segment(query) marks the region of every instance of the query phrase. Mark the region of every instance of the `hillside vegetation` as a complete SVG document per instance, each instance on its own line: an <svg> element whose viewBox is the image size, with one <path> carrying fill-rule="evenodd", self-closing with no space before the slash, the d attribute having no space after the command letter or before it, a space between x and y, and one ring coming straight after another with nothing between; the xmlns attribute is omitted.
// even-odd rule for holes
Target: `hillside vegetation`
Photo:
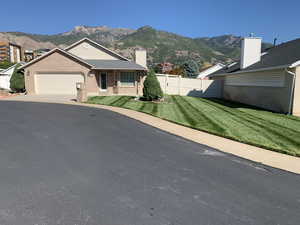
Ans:
<svg viewBox="0 0 300 225"><path fill-rule="evenodd" d="M4 32L0 33L0 39L5 39L21 45L26 49L34 49L36 45L36 49L41 47L48 48L54 46L64 47L81 39L87 37L114 50L128 58L133 59L133 50L140 47L145 48L148 53L149 64L164 62L170 62L176 64L180 64L185 61L191 59L195 60L200 65L207 63L214 63L218 62L229 63L239 58L241 37L237 37L232 35L225 35L217 37L191 38L168 32L155 29L149 26L142 27L136 30L125 28L111 28L104 26L95 27L83 26L78 26L68 32L58 34L50 35L31 34L19 32ZM263 48L271 45L264 44Z"/></svg>

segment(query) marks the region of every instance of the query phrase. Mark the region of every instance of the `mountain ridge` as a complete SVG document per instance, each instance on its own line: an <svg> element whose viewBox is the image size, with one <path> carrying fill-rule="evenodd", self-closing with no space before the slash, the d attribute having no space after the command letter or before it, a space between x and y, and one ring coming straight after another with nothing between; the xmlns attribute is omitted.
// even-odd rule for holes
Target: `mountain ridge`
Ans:
<svg viewBox="0 0 300 225"><path fill-rule="evenodd" d="M72 30L61 33L49 35L41 34L35 34L23 32L0 32L0 40L4 40L14 42L22 46L26 49L34 50L44 48L65 47L85 37L89 38L121 54L130 59L133 59L134 48L145 48L148 53L148 60L150 65L163 62L170 62L176 64L181 64L184 60L193 59L200 65L207 63L213 64L218 62L229 63L239 58L240 50L240 44L242 37L230 34L213 37L205 37L193 38L187 37L170 32L156 29L150 26L144 26L137 29L125 28L113 28L106 26L90 26L83 25L79 26L75 26ZM264 43L263 46L265 48L271 45Z"/></svg>

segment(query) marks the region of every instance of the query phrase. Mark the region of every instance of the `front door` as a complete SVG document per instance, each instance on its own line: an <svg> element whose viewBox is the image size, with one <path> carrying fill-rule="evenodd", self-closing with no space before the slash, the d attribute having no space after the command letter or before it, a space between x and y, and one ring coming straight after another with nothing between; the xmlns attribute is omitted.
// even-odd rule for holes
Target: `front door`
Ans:
<svg viewBox="0 0 300 225"><path fill-rule="evenodd" d="M100 89L104 91L108 90L107 89L107 73L103 72L101 72L100 77Z"/></svg>

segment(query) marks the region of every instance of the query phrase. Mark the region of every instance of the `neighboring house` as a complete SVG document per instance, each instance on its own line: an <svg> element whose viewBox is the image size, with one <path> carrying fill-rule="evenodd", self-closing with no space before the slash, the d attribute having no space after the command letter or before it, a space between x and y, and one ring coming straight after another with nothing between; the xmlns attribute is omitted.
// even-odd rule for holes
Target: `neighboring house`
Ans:
<svg viewBox="0 0 300 225"><path fill-rule="evenodd" d="M41 48L43 49L39 49L35 51L34 52L37 58L38 57L39 57L45 54L50 51L52 50L47 48Z"/></svg>
<svg viewBox="0 0 300 225"><path fill-rule="evenodd" d="M14 71L15 71L15 69L18 64L16 64L6 69L0 71L0 89L3 89L10 90L10 80ZM20 63L21 65L25 63Z"/></svg>
<svg viewBox="0 0 300 225"><path fill-rule="evenodd" d="M174 66L174 64L168 62L165 62L157 64L157 66L161 72L162 73L166 73L172 70Z"/></svg>
<svg viewBox="0 0 300 225"><path fill-rule="evenodd" d="M126 58L89 39L85 38L64 49L56 48L24 65L19 69L24 69L26 90L28 94L72 95L76 94L76 83L80 82L84 84L88 96L95 95L142 95L143 81L147 70L146 61L146 50L136 50L135 55L135 62L130 61Z"/></svg>
<svg viewBox="0 0 300 225"><path fill-rule="evenodd" d="M224 67L226 65L220 64L222 63L218 63L200 72L198 76L196 77L199 79L209 79L208 76L209 75L216 72L217 71L218 71Z"/></svg>
<svg viewBox="0 0 300 225"><path fill-rule="evenodd" d="M8 61L12 63L18 63L22 61L22 50L21 46L8 42L0 41L0 62L3 61Z"/></svg>
<svg viewBox="0 0 300 225"><path fill-rule="evenodd" d="M24 60L25 62L29 62L36 58L36 53L32 50L25 50L24 53Z"/></svg>
<svg viewBox="0 0 300 225"><path fill-rule="evenodd" d="M223 89L223 97L226 99L243 103L282 113L288 113L296 115L300 115L300 39L293 40L273 47L261 53L261 46L262 40L259 38L249 37L242 40L241 57L241 61L226 67L208 76L212 79L222 79L224 84Z"/></svg>
<svg viewBox="0 0 300 225"><path fill-rule="evenodd" d="M174 64L168 62L164 62L162 65L162 72L164 73L168 72L172 70L174 66Z"/></svg>

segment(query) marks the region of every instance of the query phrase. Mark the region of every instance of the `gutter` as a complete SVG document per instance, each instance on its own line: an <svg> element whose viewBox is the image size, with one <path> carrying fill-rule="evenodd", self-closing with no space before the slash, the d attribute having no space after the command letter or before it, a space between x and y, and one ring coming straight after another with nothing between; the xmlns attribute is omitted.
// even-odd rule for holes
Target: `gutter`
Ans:
<svg viewBox="0 0 300 225"><path fill-rule="evenodd" d="M130 70L137 71L147 71L147 69L145 68L105 68L93 67L90 69L97 70L117 70L132 71Z"/></svg>
<svg viewBox="0 0 300 225"><path fill-rule="evenodd" d="M288 114L291 115L292 115L293 105L293 101L294 97L293 99L294 94L295 84L296 73L294 73L288 70L288 68L285 68L285 72L286 72L291 75L292 75L292 85L290 93L289 106L289 110Z"/></svg>

